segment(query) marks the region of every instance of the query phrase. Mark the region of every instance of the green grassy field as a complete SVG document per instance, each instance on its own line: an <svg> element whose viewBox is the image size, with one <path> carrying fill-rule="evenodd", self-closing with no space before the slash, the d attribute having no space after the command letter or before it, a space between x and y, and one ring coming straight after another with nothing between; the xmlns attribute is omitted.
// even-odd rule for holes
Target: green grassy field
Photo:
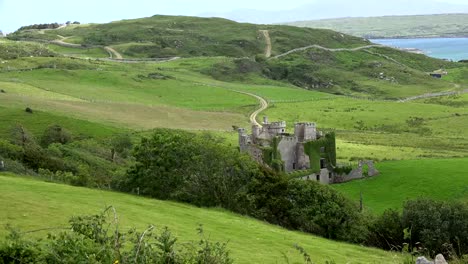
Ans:
<svg viewBox="0 0 468 264"><path fill-rule="evenodd" d="M48 227L58 227L67 226L66 220L73 215L93 214L110 205L114 206L119 214L120 228L124 230L134 227L141 229L147 228L148 224L153 224L159 229L167 226L182 241L197 240L196 229L202 223L206 234L211 240L228 242L228 246L236 263L283 263L285 254L294 263L302 261L302 257L292 248L296 242L307 250L315 263L323 263L327 260L333 260L337 263L401 263L402 255L348 244L335 242L298 232L293 232L259 221L237 215L218 209L203 209L172 202L166 202L123 194L74 187L43 182L10 175L0 174L0 200L9 202L0 202L0 236L5 234L4 225L10 223L25 230L31 230Z"/></svg>
<svg viewBox="0 0 468 264"><path fill-rule="evenodd" d="M467 155L467 121L468 113L464 104L465 96L437 98L404 103L351 98L298 88L288 83L266 79L256 75L245 80L231 81L216 80L204 74L204 70L220 62L231 62L228 57L183 59L165 63L148 63L124 64L91 60L82 60L62 58L23 58L0 65L0 89L4 89L6 93L0 93L0 101L3 107L19 113L27 107L56 116L64 116L123 129L146 130L158 127L176 128L192 130L231 131L233 125L248 128L248 116L258 105L257 99L235 91L243 91L259 95L270 101L270 107L263 115L269 115L271 120L286 120L290 126L297 121L316 121L319 127L338 130L338 159L344 162L355 159L372 157L379 160L410 159L437 157L462 157ZM396 93L413 94L427 92L430 88L421 89L413 85L391 85L387 89ZM8 118L6 113L4 123L10 127L22 119ZM6 70L10 67L34 69L29 71ZM414 124L408 123L415 117L422 119L421 123ZM236 135L226 134L230 142L235 142Z"/></svg>
<svg viewBox="0 0 468 264"><path fill-rule="evenodd" d="M6 139L10 138L12 129L15 125L20 124L24 126L29 131L38 138L39 138L47 127L54 124L64 127L73 132L75 136L79 136L101 138L109 137L117 133L130 131L124 128L119 128L105 125L80 119L73 118L69 116L58 115L40 111L36 111L32 114L27 113L23 110L25 109L0 107L0 138Z"/></svg>
<svg viewBox="0 0 468 264"><path fill-rule="evenodd" d="M358 201L362 190L364 206L374 213L381 213L388 208L401 209L403 204L406 200L420 198L430 198L440 200L452 200L456 199L468 201L468 179L467 175L468 165L468 158L460 159L432 159L422 160L388 161L377 164L377 168L382 174L372 178L332 186L350 198Z"/></svg>
<svg viewBox="0 0 468 264"><path fill-rule="evenodd" d="M76 135L103 138L122 132L147 131L159 127L212 132L227 139L227 143L237 148L237 135L232 126L249 128L249 114L259 106L256 98L238 92L248 92L264 97L271 105L262 115L268 115L270 120L286 120L290 129L295 122L316 122L319 128L335 130L337 135L337 158L341 164L363 159L386 161L377 164L383 175L375 178L336 186L354 200L363 187L365 205L376 214L390 207L400 208L405 199L423 196L441 199L454 199L466 197L464 193L468 152L468 94L425 99L401 103L397 99L440 91L459 91L468 88L468 68L465 64L448 62L380 47L357 51L342 51L336 52L312 49L258 63L251 58L264 52L265 42L257 30L268 29L272 40L273 54L314 44L335 48L367 45L367 41L328 31L279 26L261 26L216 19L181 18L157 16L151 18L121 21L102 25L71 26L64 29L19 33L11 37L58 39L60 35L67 37L66 41L80 44L109 45L123 53L125 57L153 57L181 55L185 58L163 63L145 62L127 64L97 60L108 55L100 48L74 49L35 43L1 40L0 45L9 45L13 53L0 49L0 112L0 137L8 139L11 128L20 123L38 137L48 125L59 124ZM222 240L234 240L233 251L238 259L245 263L249 247L258 249L258 263L265 257L270 262L281 261L280 248L290 253L290 244L297 242L307 248L321 262L329 256L340 263L348 260L379 263L378 259L370 257L375 251L328 242L297 233L291 233L219 211L196 209L182 205L142 199L123 195L42 183L2 176L0 199L22 202L2 203L9 218L27 229L39 227L44 222L60 225L73 212L95 212L107 204L115 204L122 213L125 223L134 223L141 227L150 222L170 226L187 239L194 239L196 222L205 219L213 236ZM450 73L441 80L429 77L428 72L443 68ZM25 107L32 107L34 114L25 114ZM226 232L222 225L227 223L233 226ZM156 35L162 38L151 41L147 39ZM65 58L60 55L78 57L82 59ZM340 246L340 255L332 251ZM234 59L246 56L251 59ZM66 191L75 193L65 196Z"/></svg>
<svg viewBox="0 0 468 264"><path fill-rule="evenodd" d="M333 99L299 102L274 103L265 113L272 120L284 120L291 124L302 121L312 120L316 122L320 128L336 129L337 133L338 159L342 161L356 160L362 158L367 158L380 160L395 159L414 159L436 157L466 157L468 148L467 119L468 115L467 108L458 105L414 103L401 103L389 101L377 101L339 97ZM455 103L461 99L455 98ZM451 100L449 97L443 100Z"/></svg>
<svg viewBox="0 0 468 264"><path fill-rule="evenodd" d="M466 36L468 33L468 28L466 25L468 22L468 14L441 14L439 15L396 16L357 18L350 18L328 19L312 21L303 21L286 24L304 27L308 27L329 29L357 36L369 38L384 38L407 37L441 37Z"/></svg>

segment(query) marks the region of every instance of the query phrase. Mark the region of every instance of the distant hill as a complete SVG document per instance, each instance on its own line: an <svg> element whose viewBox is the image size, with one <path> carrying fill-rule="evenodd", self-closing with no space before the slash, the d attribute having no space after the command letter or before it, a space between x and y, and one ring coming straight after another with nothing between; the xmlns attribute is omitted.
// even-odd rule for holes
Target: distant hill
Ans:
<svg viewBox="0 0 468 264"><path fill-rule="evenodd" d="M304 28L281 25L260 25L241 23L219 18L207 18L157 15L148 18L125 20L104 24L72 25L63 28L43 30L37 29L20 30L8 36L9 39L43 42L52 41L54 45L49 44L49 49L68 56L101 58L106 56L102 49L111 50L124 59L176 57L188 58L211 57L229 57L214 65L206 65L197 70L201 73L223 81L243 81L247 76L284 82L307 89L342 95L347 95L393 99L418 95L420 88L406 89L401 87L408 86L422 87L425 92L443 91L452 88L454 84L431 78L428 73L435 70L456 68L462 65L372 44L368 40L325 29ZM55 46L58 42L71 46L65 49ZM17 54L30 54L27 49L22 53L18 49ZM267 53L272 56L267 60Z"/></svg>
<svg viewBox="0 0 468 264"><path fill-rule="evenodd" d="M310 45L311 43L330 48L355 47L369 44L369 42L360 38L344 35L329 30L301 28L281 25L260 25L240 23L220 18L207 18L157 15L148 18L125 20L104 24L74 25L59 29L45 30L21 30L8 35L11 40L25 40L48 41L60 39L64 41L87 46L99 45L104 46L111 46L120 52L126 57L164 57L177 56L186 57L209 56L221 56L238 57L253 56L265 53L265 38L261 30L269 30L269 35L273 46L272 55L280 54L296 48Z"/></svg>
<svg viewBox="0 0 468 264"><path fill-rule="evenodd" d="M464 37L468 36L468 14L442 14L438 15L397 16L369 17L352 18L350 17L344 18L304 21L294 22L285 24L303 27L320 28L333 30L356 36L372 39L373 38L402 38L425 37Z"/></svg>
<svg viewBox="0 0 468 264"><path fill-rule="evenodd" d="M200 14L201 16L210 17L222 17L241 22L257 23L264 24L290 22L304 20L312 20L345 17L368 17L375 16L408 15L440 14L457 13L468 13L468 4L451 4L433 0L402 0L384 1L366 0L344 1L340 0L316 1L311 0L308 4L295 8L289 7L286 1L283 9L278 11L268 11L248 9L236 10L229 12L215 12Z"/></svg>

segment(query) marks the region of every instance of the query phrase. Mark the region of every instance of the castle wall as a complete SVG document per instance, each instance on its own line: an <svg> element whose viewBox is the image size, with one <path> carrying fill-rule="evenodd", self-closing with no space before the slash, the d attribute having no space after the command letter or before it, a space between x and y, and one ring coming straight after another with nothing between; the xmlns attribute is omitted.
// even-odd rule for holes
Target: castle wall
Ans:
<svg viewBox="0 0 468 264"><path fill-rule="evenodd" d="M311 140L315 140L317 139L317 135L316 124L314 123L296 123L295 126L295 136L298 138L299 142L303 142Z"/></svg>
<svg viewBox="0 0 468 264"><path fill-rule="evenodd" d="M321 169L320 174L320 183L327 185L331 184L330 183L330 174L329 170L325 168L326 169Z"/></svg>
<svg viewBox="0 0 468 264"><path fill-rule="evenodd" d="M290 172L296 169L297 169L296 158L297 137L283 137L278 145L278 151L280 152L281 158L284 164L285 173L286 172Z"/></svg>
<svg viewBox="0 0 468 264"><path fill-rule="evenodd" d="M296 146L296 169L301 170L306 169L310 169L310 160L309 156L305 153L305 148L303 143L298 142Z"/></svg>
<svg viewBox="0 0 468 264"><path fill-rule="evenodd" d="M310 181L317 181L321 183L321 184L328 185L331 183L330 174L329 170L327 169L323 169L319 172L321 173L314 173L310 175L302 177L301 179L303 180Z"/></svg>

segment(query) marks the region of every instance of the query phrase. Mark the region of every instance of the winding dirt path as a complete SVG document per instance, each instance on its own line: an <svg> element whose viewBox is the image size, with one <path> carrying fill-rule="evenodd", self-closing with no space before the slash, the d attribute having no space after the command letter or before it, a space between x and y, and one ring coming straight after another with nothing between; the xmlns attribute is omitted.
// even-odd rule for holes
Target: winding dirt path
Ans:
<svg viewBox="0 0 468 264"><path fill-rule="evenodd" d="M123 56L118 52L114 49L108 46L104 47L104 49L108 52L111 59L122 60L123 60Z"/></svg>
<svg viewBox="0 0 468 264"><path fill-rule="evenodd" d="M270 58L272 53L272 45L270 35L268 30L259 30L263 35L265 39L266 44L265 53L266 58Z"/></svg>
<svg viewBox="0 0 468 264"><path fill-rule="evenodd" d="M372 45L368 45L355 48L337 48L333 49L331 48L327 48L319 45L313 44L315 45L312 45L304 47L294 49L279 55L272 57L272 59L275 59L283 57L296 52L304 51L308 49L315 48L333 52L348 51L357 51L374 47L382 47L382 45L375 45L377 44Z"/></svg>
<svg viewBox="0 0 468 264"><path fill-rule="evenodd" d="M260 104L260 108L255 111L251 114L249 118L252 125L256 125L260 127L262 127L262 125L256 121L258 120L256 119L259 114L268 108L268 102L263 98L259 96L252 93L242 91L232 90L232 91L243 94L248 95L255 98L259 101Z"/></svg>

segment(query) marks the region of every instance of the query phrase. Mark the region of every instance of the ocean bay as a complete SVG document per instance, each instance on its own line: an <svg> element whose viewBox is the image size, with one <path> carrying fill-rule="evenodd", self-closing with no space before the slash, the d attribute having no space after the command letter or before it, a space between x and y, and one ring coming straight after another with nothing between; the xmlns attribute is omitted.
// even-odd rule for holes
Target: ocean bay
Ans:
<svg viewBox="0 0 468 264"><path fill-rule="evenodd" d="M375 43L398 48L407 49L415 49L420 50L428 56L442 59L446 59L456 61L468 59L468 38L416 38L412 39L372 39L371 41Z"/></svg>

